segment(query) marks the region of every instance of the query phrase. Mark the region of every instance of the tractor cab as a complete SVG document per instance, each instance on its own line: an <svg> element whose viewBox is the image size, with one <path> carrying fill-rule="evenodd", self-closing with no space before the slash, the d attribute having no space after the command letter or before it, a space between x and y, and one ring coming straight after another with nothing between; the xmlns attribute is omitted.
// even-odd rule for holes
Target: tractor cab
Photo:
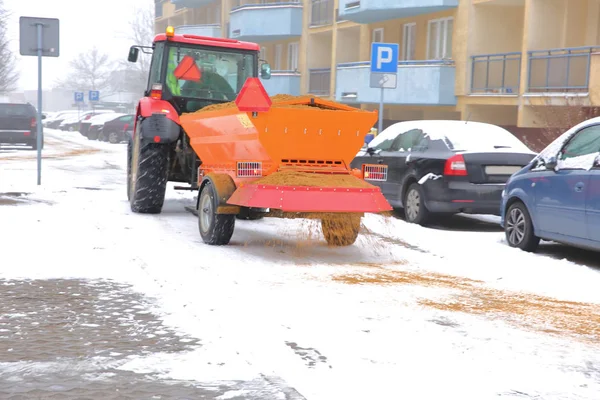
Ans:
<svg viewBox="0 0 600 400"><path fill-rule="evenodd" d="M168 27L165 33L157 35L152 47L132 46L129 53L128 61L137 62L140 49L146 53L152 52L148 85L144 96L167 101L175 107L179 114L194 112L209 105L234 101L248 78L260 76L263 80L271 77L271 68L267 62L259 59L260 48L257 44L237 41L232 39L215 38L184 34L174 34L174 27Z"/></svg>

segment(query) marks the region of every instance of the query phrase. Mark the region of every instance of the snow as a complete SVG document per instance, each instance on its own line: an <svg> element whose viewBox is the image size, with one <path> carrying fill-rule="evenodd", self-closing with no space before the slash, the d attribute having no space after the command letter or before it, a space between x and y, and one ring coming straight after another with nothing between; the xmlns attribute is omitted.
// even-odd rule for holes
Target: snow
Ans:
<svg viewBox="0 0 600 400"><path fill-rule="evenodd" d="M253 381L266 378L295 388L305 399L438 398L477 400L501 397L518 399L525 393L532 398L597 400L600 389L600 354L597 344L567 326L552 335L542 330L553 320L552 302L579 301L582 308L600 306L600 272L584 266L508 248L501 231L477 232L451 231L419 227L395 218L367 215L363 221L366 228L353 247L328 249L320 235L312 238L306 235L306 221L267 219L256 221L238 221L230 246L207 246L200 241L196 218L182 209L193 201L193 193L175 191L170 184L164 211L159 215L131 214L125 195L125 146L89 141L78 134L46 130L49 144L44 153L58 156L44 161L43 187L35 186L35 160L0 151L0 192L27 192L32 204L0 206L1 279L68 278L109 279L128 284L152 301L153 309L135 308L131 313L152 311L160 315L165 326L200 340L202 345L187 353L158 353L130 357L112 367L137 373L154 372L160 377L212 384L241 380L249 383L243 390L226 392L222 399L254 393ZM550 310L517 314L509 308L516 297L538 301L547 295ZM443 308L456 302L480 301L474 313ZM505 313L476 313L492 300L507 305ZM472 216L480 220L498 222L496 217ZM0 364L0 371L23 366ZM65 157L71 149L87 150ZM577 317L566 313L562 319L569 320ZM354 278L363 280L361 284L351 284Z"/></svg>
<svg viewBox="0 0 600 400"><path fill-rule="evenodd" d="M421 120L417 121L405 121L394 124L384 130L369 143L369 147L375 147L387 140L393 139L400 133L409 131L415 129L420 129L432 140L443 140L447 141L449 139L455 149L463 151L476 152L486 151L534 154L529 148L508 131L498 126L490 124L477 122L448 120ZM506 148L497 146L507 146Z"/></svg>
<svg viewBox="0 0 600 400"><path fill-rule="evenodd" d="M441 175L437 175L432 173L429 173L425 175L417 182L421 185L422 185L428 180L436 180L442 178L442 176Z"/></svg>

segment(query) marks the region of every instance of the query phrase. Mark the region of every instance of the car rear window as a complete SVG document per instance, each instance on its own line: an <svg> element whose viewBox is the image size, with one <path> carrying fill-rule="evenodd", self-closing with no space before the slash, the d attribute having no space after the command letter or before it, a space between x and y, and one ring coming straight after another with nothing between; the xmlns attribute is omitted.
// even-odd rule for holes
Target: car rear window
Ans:
<svg viewBox="0 0 600 400"><path fill-rule="evenodd" d="M531 151L521 141L509 132L501 128L487 129L472 129L464 128L462 129L456 129L445 133L446 143L451 150L456 151L491 151L501 149L524 151Z"/></svg>
<svg viewBox="0 0 600 400"><path fill-rule="evenodd" d="M18 116L25 117L34 116L35 114L33 107L23 104L0 104L0 117L13 117Z"/></svg>

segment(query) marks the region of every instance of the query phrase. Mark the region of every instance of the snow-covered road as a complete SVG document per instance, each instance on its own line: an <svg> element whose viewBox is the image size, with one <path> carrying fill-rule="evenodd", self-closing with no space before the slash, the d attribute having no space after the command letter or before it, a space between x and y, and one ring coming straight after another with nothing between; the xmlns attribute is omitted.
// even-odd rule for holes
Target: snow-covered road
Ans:
<svg viewBox="0 0 600 400"><path fill-rule="evenodd" d="M358 242L350 248L329 248L311 222L282 220L238 221L230 246L214 247L201 243L196 218L183 209L193 201L193 194L171 190L162 215L131 214L125 195L125 146L88 141L78 134L48 130L41 188L36 186L35 152L0 149L0 281L0 294L16 282L66 280L119 283L146 300L144 307L158 317L165 328L199 343L183 350L134 352L126 357L108 355L102 359L94 379L101 379L101 369L148 375L164 381L185 382L213 393L213 398L274 399L495 399L600 399L600 272L596 267L561 259L560 254L583 254L551 245L538 256L507 248L501 231L489 222L472 222L463 216L449 220L441 230L406 224L402 219L366 216ZM12 388L19 388L17 361L2 356L13 349L0 342L0 381L11 373ZM0 337L9 339L21 318L17 314L0 316ZM135 312L133 307L115 313L115 319ZM34 366L41 361L30 359L29 374ZM592 255L583 262L596 263Z"/></svg>

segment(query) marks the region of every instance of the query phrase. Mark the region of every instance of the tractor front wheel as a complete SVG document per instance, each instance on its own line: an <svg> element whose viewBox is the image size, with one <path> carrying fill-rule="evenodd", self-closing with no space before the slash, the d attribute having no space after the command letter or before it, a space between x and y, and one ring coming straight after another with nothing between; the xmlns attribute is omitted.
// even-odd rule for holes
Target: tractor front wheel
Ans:
<svg viewBox="0 0 600 400"><path fill-rule="evenodd" d="M346 214L342 215L336 215L324 218L321 220L322 232L329 246L349 246L355 243L360 230L361 216L359 215Z"/></svg>
<svg viewBox="0 0 600 400"><path fill-rule="evenodd" d="M234 231L235 225L235 215L229 214L217 214L218 202L218 197L215 188L210 180L201 189L198 209L199 227L200 235L205 243L211 245L225 245L229 243Z"/></svg>
<svg viewBox="0 0 600 400"><path fill-rule="evenodd" d="M133 141L130 161L129 184L129 198L132 211L137 213L150 214L157 214L161 212L164 202L169 170L171 149L169 145L152 143L141 143L139 133Z"/></svg>

